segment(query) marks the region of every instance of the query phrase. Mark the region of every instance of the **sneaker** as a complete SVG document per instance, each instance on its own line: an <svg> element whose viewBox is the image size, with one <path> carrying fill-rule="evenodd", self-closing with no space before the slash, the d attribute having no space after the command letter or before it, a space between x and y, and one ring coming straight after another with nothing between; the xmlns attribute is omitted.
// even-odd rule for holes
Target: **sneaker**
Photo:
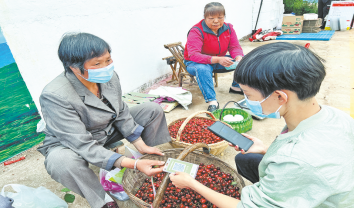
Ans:
<svg viewBox="0 0 354 208"><path fill-rule="evenodd" d="M218 109L219 109L219 102L217 106L215 105L209 105L208 109L206 110L212 113L213 112Z"/></svg>
<svg viewBox="0 0 354 208"><path fill-rule="evenodd" d="M103 208L119 208L116 202L115 201L113 202L109 202L102 207Z"/></svg>

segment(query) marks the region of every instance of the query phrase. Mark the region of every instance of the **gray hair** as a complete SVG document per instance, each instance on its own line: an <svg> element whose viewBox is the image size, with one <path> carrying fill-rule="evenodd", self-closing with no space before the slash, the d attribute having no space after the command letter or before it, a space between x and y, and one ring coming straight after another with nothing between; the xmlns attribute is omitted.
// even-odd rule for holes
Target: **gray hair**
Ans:
<svg viewBox="0 0 354 208"><path fill-rule="evenodd" d="M89 60L93 58L101 56L107 52L111 53L111 49L108 43L102 39L94 35L87 33L83 33L77 32L79 33L65 33L62 38L61 42L59 46L58 53L59 58L62 62L66 73L68 72L70 73L73 71L69 68L72 67L80 69L81 74L84 74L84 63Z"/></svg>
<svg viewBox="0 0 354 208"><path fill-rule="evenodd" d="M223 14L225 17L226 15L225 10L223 5L221 3L217 2L212 2L210 3L209 3L205 6L204 11L204 18L209 17L207 16L211 16Z"/></svg>

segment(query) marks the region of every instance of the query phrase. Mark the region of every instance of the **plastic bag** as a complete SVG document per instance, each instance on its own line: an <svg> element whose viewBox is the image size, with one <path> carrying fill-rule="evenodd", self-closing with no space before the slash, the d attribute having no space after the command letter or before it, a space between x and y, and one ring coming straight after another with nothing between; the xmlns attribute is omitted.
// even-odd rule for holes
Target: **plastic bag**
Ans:
<svg viewBox="0 0 354 208"><path fill-rule="evenodd" d="M43 131L45 129L46 125L45 121L42 119L37 123L37 128L36 132L39 133Z"/></svg>
<svg viewBox="0 0 354 208"><path fill-rule="evenodd" d="M112 196L121 201L129 200L129 196L124 192L124 189L122 183L123 176L126 169L126 168L121 169L117 168L109 172L103 169L100 169L99 176L100 181L105 191L109 191ZM126 146L125 149L125 156L129 158L137 159L141 157L143 155Z"/></svg>
<svg viewBox="0 0 354 208"><path fill-rule="evenodd" d="M132 149L127 146L125 146L125 156L129 158L136 159L137 159L143 156L142 154Z"/></svg>
<svg viewBox="0 0 354 208"><path fill-rule="evenodd" d="M119 192L124 191L123 187L122 185L112 181L106 179L106 177L107 173L109 172L103 169L100 169L99 178L100 176L100 181L105 191L112 191ZM125 168L121 170L124 174Z"/></svg>
<svg viewBox="0 0 354 208"><path fill-rule="evenodd" d="M129 197L126 193L125 191L119 192L110 191L111 196L112 196L118 200L123 201L125 201L129 199Z"/></svg>
<svg viewBox="0 0 354 208"><path fill-rule="evenodd" d="M13 199L6 197L5 197L0 194L0 207L3 208L14 208L12 205L14 201L13 200Z"/></svg>
<svg viewBox="0 0 354 208"><path fill-rule="evenodd" d="M110 180L106 177L109 172L103 169L100 169L99 177L100 179L101 184L103 187L105 191L109 191L112 196L121 201L124 201L129 199L129 196L124 192L123 185L121 184L119 184ZM116 180L121 183L122 177L126 168L123 168L121 171L120 169L116 168L114 171L120 170L118 173L121 177L119 181L119 177L115 177L115 181Z"/></svg>
<svg viewBox="0 0 354 208"><path fill-rule="evenodd" d="M33 188L18 184L10 184L4 186L1 192L1 196L6 196L12 198L14 201L13 206L17 208L68 208L68 204L63 200L61 199L49 190L43 187ZM11 186L17 193L7 192L5 195L5 189L7 186Z"/></svg>
<svg viewBox="0 0 354 208"><path fill-rule="evenodd" d="M192 103L192 93L179 87L172 87L164 86L160 86L159 88L149 91L149 94L156 94L162 96L170 97L177 101L179 103L187 110L188 110L188 105Z"/></svg>

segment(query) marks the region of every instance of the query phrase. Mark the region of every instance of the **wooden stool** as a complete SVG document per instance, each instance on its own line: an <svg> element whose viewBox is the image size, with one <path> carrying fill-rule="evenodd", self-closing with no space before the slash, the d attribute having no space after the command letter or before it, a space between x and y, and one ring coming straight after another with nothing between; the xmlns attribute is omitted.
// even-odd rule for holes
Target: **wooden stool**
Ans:
<svg viewBox="0 0 354 208"><path fill-rule="evenodd" d="M183 79L183 77L189 76L190 80L189 85L197 84L197 82L194 77L190 74L188 72L184 63L184 47L183 47L181 42L175 42L177 43L166 44L163 46L171 52L173 56L163 58L163 60L167 60L167 64L169 64L171 68L173 73L172 80L168 82L177 81L179 82L179 87L182 87ZM215 87L218 87L218 84L217 73L213 73L213 75L215 82ZM177 74L177 62L180 66Z"/></svg>

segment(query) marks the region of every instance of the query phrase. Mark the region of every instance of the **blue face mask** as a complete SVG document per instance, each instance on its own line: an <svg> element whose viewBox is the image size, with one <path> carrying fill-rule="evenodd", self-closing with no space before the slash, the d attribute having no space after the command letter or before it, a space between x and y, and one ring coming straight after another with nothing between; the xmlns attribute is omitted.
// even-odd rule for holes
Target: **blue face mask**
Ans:
<svg viewBox="0 0 354 208"><path fill-rule="evenodd" d="M111 79L113 75L114 67L113 63L112 63L106 67L97 69L88 69L90 70L84 69L84 70L88 72L88 77L87 79L85 78L80 74L78 75L80 76L86 80L90 82L97 83L106 83L111 80Z"/></svg>
<svg viewBox="0 0 354 208"><path fill-rule="evenodd" d="M245 96L245 97L247 105L252 112L253 113L258 116L268 118L273 118L280 119L280 115L279 111L282 106L282 105L278 108L276 112L272 113L267 115L263 114L263 110L261 104L263 102L270 97L270 95L261 101L252 101L248 99L246 95ZM284 92L283 93L287 96Z"/></svg>

